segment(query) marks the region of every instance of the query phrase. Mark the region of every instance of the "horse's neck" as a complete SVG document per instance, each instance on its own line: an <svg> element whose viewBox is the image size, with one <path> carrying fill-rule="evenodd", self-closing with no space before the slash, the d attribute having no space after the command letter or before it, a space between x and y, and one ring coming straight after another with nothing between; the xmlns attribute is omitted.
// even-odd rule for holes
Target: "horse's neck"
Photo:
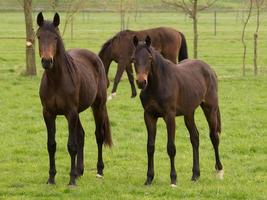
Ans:
<svg viewBox="0 0 267 200"><path fill-rule="evenodd" d="M101 56L101 59L104 65L106 72L108 72L108 70L112 61L111 50L112 49L108 48L105 53Z"/></svg>
<svg viewBox="0 0 267 200"><path fill-rule="evenodd" d="M52 69L46 71L47 77L48 77L48 81L52 83L53 84L59 84L63 82L65 82L66 79L71 79L72 83L73 81L73 76L72 74L74 70L69 68L72 67L71 63L69 63L70 58L71 59L69 55L64 51L59 54L56 55L54 59L54 64L52 68Z"/></svg>
<svg viewBox="0 0 267 200"><path fill-rule="evenodd" d="M151 89L159 91L164 89L163 85L166 81L166 75L165 77L166 70L162 68L167 67L164 65L164 61L162 59L162 62L157 62L153 61L151 68L151 72L148 78L149 78L148 82L150 82ZM154 58L157 56L159 55L155 55Z"/></svg>

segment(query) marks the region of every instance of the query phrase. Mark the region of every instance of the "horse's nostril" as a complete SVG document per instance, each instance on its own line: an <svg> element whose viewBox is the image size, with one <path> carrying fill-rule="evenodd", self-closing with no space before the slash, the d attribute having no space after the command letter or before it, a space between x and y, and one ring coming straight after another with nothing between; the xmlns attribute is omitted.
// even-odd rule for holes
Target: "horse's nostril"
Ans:
<svg viewBox="0 0 267 200"><path fill-rule="evenodd" d="M53 63L53 59L51 58L45 59L47 58L42 58L41 60L42 66L46 69L51 68Z"/></svg>
<svg viewBox="0 0 267 200"><path fill-rule="evenodd" d="M144 84L146 87L147 83L147 80L144 80Z"/></svg>

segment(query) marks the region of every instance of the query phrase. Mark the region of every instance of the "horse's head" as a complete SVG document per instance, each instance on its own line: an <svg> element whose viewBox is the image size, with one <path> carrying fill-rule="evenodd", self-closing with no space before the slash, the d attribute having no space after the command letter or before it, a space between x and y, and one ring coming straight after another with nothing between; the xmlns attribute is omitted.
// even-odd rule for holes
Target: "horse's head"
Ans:
<svg viewBox="0 0 267 200"><path fill-rule="evenodd" d="M152 57L150 45L151 45L151 39L148 35L145 40L146 41L139 41L136 35L133 38L133 43L135 47L135 50L132 57L132 61L134 64L137 80L136 79L137 84L140 89L144 89L147 87L148 81L148 75L150 72L151 71Z"/></svg>
<svg viewBox="0 0 267 200"><path fill-rule="evenodd" d="M37 17L37 23L39 27L36 34L39 42L39 54L41 58L41 62L44 69L50 69L53 67L54 59L55 56L57 51L57 44L60 39L60 35L59 33L58 26L60 22L60 18L57 12L54 16L53 22L47 21L45 21L43 17L42 12L40 12Z"/></svg>

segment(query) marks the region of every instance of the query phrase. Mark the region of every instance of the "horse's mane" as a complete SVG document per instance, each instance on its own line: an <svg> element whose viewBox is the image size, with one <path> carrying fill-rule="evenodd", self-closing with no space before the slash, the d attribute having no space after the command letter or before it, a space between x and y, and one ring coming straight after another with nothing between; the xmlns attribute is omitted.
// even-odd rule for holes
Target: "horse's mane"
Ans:
<svg viewBox="0 0 267 200"><path fill-rule="evenodd" d="M116 36L113 37L108 40L103 44L101 49L98 55L101 57L103 57L104 53L107 49L111 47L112 43Z"/></svg>

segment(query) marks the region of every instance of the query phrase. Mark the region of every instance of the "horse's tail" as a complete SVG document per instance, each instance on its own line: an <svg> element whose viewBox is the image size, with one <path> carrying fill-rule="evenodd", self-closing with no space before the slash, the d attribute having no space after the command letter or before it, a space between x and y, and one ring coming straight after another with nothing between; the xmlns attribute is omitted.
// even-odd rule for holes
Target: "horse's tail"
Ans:
<svg viewBox="0 0 267 200"><path fill-rule="evenodd" d="M217 131L220 135L221 131L221 119L219 107L218 106L217 113Z"/></svg>
<svg viewBox="0 0 267 200"><path fill-rule="evenodd" d="M187 43L185 37L183 33L179 32L181 36L182 40L181 39L181 44L178 58L179 62L183 60L188 58L188 56Z"/></svg>
<svg viewBox="0 0 267 200"><path fill-rule="evenodd" d="M106 105L105 105L103 109L103 118L104 116L103 121L102 128L104 136L104 144L110 147L112 147L112 139L110 127L110 124L108 115Z"/></svg>

